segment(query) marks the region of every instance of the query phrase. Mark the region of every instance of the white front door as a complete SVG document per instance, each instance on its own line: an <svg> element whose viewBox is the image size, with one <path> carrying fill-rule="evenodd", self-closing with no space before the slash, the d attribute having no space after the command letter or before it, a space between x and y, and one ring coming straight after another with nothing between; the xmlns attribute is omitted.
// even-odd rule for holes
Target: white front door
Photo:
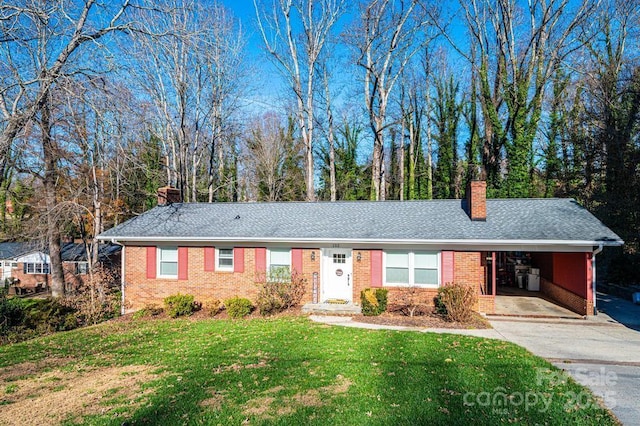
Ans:
<svg viewBox="0 0 640 426"><path fill-rule="evenodd" d="M337 248L323 249L323 264L321 292L322 295L321 300L323 302L330 299L340 299L352 302L353 293L352 260L351 249Z"/></svg>

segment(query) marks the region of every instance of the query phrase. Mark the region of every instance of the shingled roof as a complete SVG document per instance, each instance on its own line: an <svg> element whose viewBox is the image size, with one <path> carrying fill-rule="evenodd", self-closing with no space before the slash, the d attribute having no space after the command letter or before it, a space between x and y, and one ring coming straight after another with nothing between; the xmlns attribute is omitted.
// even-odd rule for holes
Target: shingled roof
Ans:
<svg viewBox="0 0 640 426"><path fill-rule="evenodd" d="M195 242L202 241L273 242L387 242L426 243L474 241L478 242L543 243L583 245L621 245L623 240L573 199L487 199L487 221L471 221L464 208L464 200L392 201L375 202L371 201L259 203L177 203L157 207L101 234L99 239L122 241L156 241Z"/></svg>

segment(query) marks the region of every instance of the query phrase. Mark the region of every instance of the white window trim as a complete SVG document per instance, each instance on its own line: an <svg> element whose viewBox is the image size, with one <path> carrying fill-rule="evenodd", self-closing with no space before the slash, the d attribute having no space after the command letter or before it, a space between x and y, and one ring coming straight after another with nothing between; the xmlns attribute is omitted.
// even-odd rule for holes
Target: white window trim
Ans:
<svg viewBox="0 0 640 426"><path fill-rule="evenodd" d="M77 261L79 262L75 262L75 275L87 275L89 271L89 263L86 261ZM86 272L81 272L80 269L80 264L82 264L86 265Z"/></svg>
<svg viewBox="0 0 640 426"><path fill-rule="evenodd" d="M388 283L386 275L387 263L387 250L383 250L383 282L385 287L408 287L431 288L439 288L441 285L441 252L437 252L425 250L388 250L392 252L405 252L409 254L409 283ZM415 265L414 257L416 252L419 253L435 253L437 257L436 260L438 282L436 285L432 284L414 284L415 274L414 275Z"/></svg>
<svg viewBox="0 0 640 426"><path fill-rule="evenodd" d="M233 247L225 247L217 248L216 246L215 251L215 271L226 272L233 272L235 267L235 248ZM231 266L221 266L219 262L220 260L220 249L227 250L232 250L232 262Z"/></svg>
<svg viewBox="0 0 640 426"><path fill-rule="evenodd" d="M267 272L269 272L271 268L271 251L274 250L288 250L289 252L289 264L288 264L290 271L292 268L292 248L288 248L284 247L286 248L281 248L267 249L267 260L266 264Z"/></svg>
<svg viewBox="0 0 640 426"><path fill-rule="evenodd" d="M51 268L49 264L45 262L25 262L25 274L28 275L49 275L51 272ZM29 272L28 269L29 269L28 265L33 265L33 272ZM36 272L36 265L40 265L40 272ZM48 268L45 268L45 265L49 265ZM44 272L45 269L48 269L48 271Z"/></svg>
<svg viewBox="0 0 640 426"><path fill-rule="evenodd" d="M156 276L157 278L172 279L178 279L179 264L179 260L178 247L166 246L168 247L156 247L156 263L157 271ZM176 275L165 275L161 274L161 250L171 250L176 249Z"/></svg>

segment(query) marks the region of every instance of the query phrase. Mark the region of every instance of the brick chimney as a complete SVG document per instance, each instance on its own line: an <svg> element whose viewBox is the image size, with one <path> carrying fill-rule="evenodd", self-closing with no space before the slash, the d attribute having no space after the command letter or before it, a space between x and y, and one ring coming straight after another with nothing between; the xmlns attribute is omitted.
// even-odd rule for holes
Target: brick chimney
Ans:
<svg viewBox="0 0 640 426"><path fill-rule="evenodd" d="M169 204L178 203L182 202L182 199L180 190L172 187L167 186L158 189L157 196L157 204L160 206L168 205Z"/></svg>
<svg viewBox="0 0 640 426"><path fill-rule="evenodd" d="M466 192L467 212L472 221L486 221L487 217L486 208L486 181L482 180L472 180L468 183Z"/></svg>

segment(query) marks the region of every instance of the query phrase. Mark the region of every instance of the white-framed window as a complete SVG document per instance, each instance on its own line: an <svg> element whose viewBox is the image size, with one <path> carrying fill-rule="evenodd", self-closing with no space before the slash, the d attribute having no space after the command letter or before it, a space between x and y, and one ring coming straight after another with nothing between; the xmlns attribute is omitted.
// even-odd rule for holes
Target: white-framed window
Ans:
<svg viewBox="0 0 640 426"><path fill-rule="evenodd" d="M26 274L44 274L42 275L50 274L50 264L48 263L29 262L23 264L23 272Z"/></svg>
<svg viewBox="0 0 640 426"><path fill-rule="evenodd" d="M440 260L440 256L439 252L416 251L384 251L384 281L385 285L432 287L438 287L440 283L440 273L439 269Z"/></svg>
<svg viewBox="0 0 640 426"><path fill-rule="evenodd" d="M12 262L10 263L11 267L12 268L18 268L18 262Z"/></svg>
<svg viewBox="0 0 640 426"><path fill-rule="evenodd" d="M157 247L158 277L165 278L177 278L178 274L178 251L177 247Z"/></svg>
<svg viewBox="0 0 640 426"><path fill-rule="evenodd" d="M287 248L275 248L273 249L269 249L267 258L268 262L267 267L270 277L279 279L283 279L291 273L291 250Z"/></svg>
<svg viewBox="0 0 640 426"><path fill-rule="evenodd" d="M216 248L216 270L223 271L234 271L234 248Z"/></svg>
<svg viewBox="0 0 640 426"><path fill-rule="evenodd" d="M89 266L88 262L77 262L75 265L75 274L78 275L84 275L88 274Z"/></svg>

